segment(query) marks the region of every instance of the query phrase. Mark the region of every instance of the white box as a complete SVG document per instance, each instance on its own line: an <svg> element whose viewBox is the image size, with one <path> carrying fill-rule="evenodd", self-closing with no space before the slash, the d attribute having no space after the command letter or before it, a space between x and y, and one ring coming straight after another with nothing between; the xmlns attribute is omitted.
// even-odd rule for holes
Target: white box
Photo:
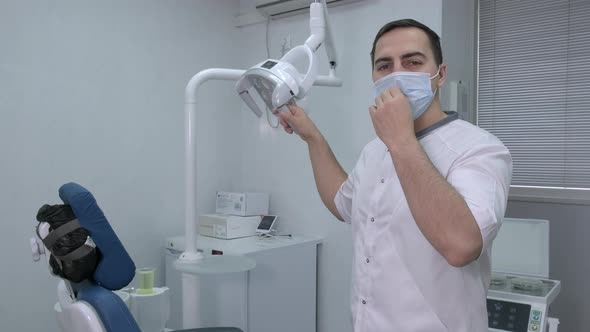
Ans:
<svg viewBox="0 0 590 332"><path fill-rule="evenodd" d="M224 239L229 239L252 236L256 235L256 230L261 220L261 216L239 216L215 214L209 214L199 216L199 234L206 236Z"/></svg>
<svg viewBox="0 0 590 332"><path fill-rule="evenodd" d="M264 193L248 193L228 192L218 191L216 201L216 213L221 214L228 214L240 216L244 216L267 215L269 211L269 195Z"/></svg>

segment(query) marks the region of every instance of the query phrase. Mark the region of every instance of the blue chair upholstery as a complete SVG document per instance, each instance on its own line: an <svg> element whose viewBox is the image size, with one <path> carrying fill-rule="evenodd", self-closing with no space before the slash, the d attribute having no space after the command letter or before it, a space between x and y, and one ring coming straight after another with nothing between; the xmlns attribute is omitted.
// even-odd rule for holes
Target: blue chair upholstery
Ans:
<svg viewBox="0 0 590 332"><path fill-rule="evenodd" d="M106 330L110 332L142 332L134 319L126 305L121 299L120 297L111 291L96 285L91 285L83 288L78 291L77 299L89 303L95 310L101 319L101 321Z"/></svg>
<svg viewBox="0 0 590 332"><path fill-rule="evenodd" d="M93 275L93 284L84 285L78 290L77 299L88 303L96 310L106 330L110 332L142 332L126 305L112 290L118 290L128 285L133 279L135 272L135 265L115 233L90 192L78 184L74 183L68 183L59 188L59 195L64 203L70 205L80 225L89 232L100 254L96 269Z"/></svg>
<svg viewBox="0 0 590 332"><path fill-rule="evenodd" d="M91 237L99 250L101 256L93 276L95 283L105 288L112 290L118 290L126 286L133 280L135 272L135 265L112 228L90 192L78 184L74 183L68 183L59 188L59 195L64 203L70 205L81 226L89 232Z"/></svg>

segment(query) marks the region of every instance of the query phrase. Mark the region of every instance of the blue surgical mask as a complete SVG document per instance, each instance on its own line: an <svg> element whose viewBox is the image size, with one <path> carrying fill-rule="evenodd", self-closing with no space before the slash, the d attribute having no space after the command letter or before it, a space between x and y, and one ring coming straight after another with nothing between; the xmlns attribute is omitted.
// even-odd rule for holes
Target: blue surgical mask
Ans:
<svg viewBox="0 0 590 332"><path fill-rule="evenodd" d="M414 120L421 116L427 109L434 98L436 90L433 93L431 86L431 80L438 76L440 71L440 67L438 73L431 77L428 73L416 72L395 72L383 77L375 82L374 85L375 99L384 91L389 89L394 86L400 89L404 95L408 98L412 111Z"/></svg>

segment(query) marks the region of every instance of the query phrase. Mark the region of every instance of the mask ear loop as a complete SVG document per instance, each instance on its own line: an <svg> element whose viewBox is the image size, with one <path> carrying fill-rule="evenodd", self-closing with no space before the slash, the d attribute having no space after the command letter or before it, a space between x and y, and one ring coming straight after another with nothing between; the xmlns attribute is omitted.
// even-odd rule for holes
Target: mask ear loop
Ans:
<svg viewBox="0 0 590 332"><path fill-rule="evenodd" d="M437 77L438 75L439 77L440 72L440 68L441 68L439 64L437 72L434 76L430 77L430 81L431 80ZM438 91L438 86L437 86L434 91L433 94L435 97Z"/></svg>
<svg viewBox="0 0 590 332"><path fill-rule="evenodd" d="M430 81L431 80L437 77L438 75L439 77L440 72L440 68L441 68L439 64L437 72L434 76L430 77Z"/></svg>

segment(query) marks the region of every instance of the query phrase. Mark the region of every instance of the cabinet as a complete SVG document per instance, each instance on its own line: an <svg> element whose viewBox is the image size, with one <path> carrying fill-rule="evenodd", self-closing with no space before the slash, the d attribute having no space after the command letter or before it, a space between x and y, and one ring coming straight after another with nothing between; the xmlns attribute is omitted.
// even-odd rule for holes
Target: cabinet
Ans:
<svg viewBox="0 0 590 332"><path fill-rule="evenodd" d="M248 272L247 285L247 331L256 332L289 332L316 331L316 319L317 251L322 238L301 236L262 238L258 236L228 240L199 236L198 241L198 249L203 251L206 256L214 251L228 255L246 255L256 261L256 267ZM180 329L182 320L182 295L180 273L173 268L172 263L184 249L184 236L166 238L164 249L166 264L165 285L171 289L171 315L168 327L172 329ZM201 289L207 290L209 297L201 300L201 318L213 326L221 326L230 324L232 312L225 309L232 306L232 296L210 296L224 293L223 276L201 281Z"/></svg>

